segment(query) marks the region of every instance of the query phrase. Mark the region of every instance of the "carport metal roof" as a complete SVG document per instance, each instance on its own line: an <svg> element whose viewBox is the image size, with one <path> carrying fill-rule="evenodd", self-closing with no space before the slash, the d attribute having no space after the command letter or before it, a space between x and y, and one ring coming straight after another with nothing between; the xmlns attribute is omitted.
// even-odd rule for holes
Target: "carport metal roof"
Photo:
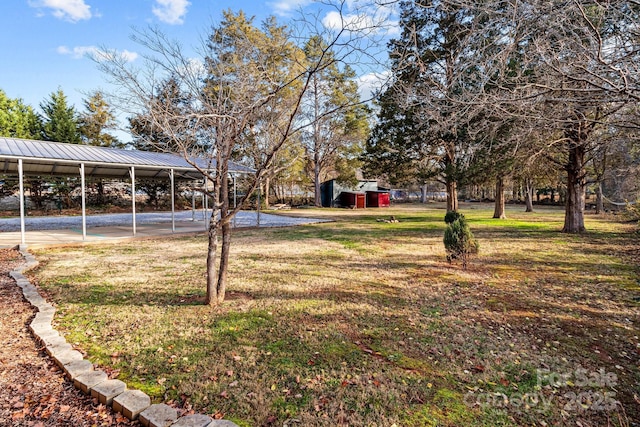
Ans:
<svg viewBox="0 0 640 427"><path fill-rule="evenodd" d="M171 154L119 149L64 143L0 137L0 174L9 174L18 175L19 179L21 238L22 245L26 244L24 176L28 175L35 176L50 175L75 176L80 175L81 180L82 228L83 240L86 240L86 193L85 176L120 179L131 179L131 194L136 195L135 184L136 178L169 178L171 182L172 230L175 231L175 180L180 178L194 180L204 179L206 187L206 177L182 157ZM233 176L235 197L235 175L254 172L253 169L234 163L229 163L229 173ZM203 170L211 170L216 166L212 161L198 158L193 160ZM132 197L132 232L136 236L136 197ZM207 211L207 198L203 196L203 210Z"/></svg>
<svg viewBox="0 0 640 427"><path fill-rule="evenodd" d="M110 178L128 178L131 167L135 167L136 176L140 178L153 178L166 177L171 169L175 171L176 178L193 179L202 179L203 175L182 157L174 154L110 148L74 144L0 137L0 174L19 174L18 160L22 158L24 175L59 175L74 176L78 175L78 165L84 163L87 176ZM229 173L252 173L253 169L234 163L229 164ZM207 160L198 158L194 160L204 169L212 169L216 163L211 163Z"/></svg>

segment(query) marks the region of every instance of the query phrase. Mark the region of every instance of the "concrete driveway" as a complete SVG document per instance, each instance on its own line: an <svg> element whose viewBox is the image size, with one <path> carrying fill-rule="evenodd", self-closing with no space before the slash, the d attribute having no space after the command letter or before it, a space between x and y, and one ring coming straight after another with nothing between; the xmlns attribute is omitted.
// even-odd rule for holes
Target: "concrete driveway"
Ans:
<svg viewBox="0 0 640 427"><path fill-rule="evenodd" d="M25 217L26 241L27 247L43 246L83 242L82 235L82 218L78 216L48 216L44 217ZM146 237L184 233L205 232L208 221L204 222L204 214L202 210L194 212L190 211L175 212L175 233L171 226L171 212L136 213L136 237ZM133 238L133 228L132 213L125 214L104 214L87 216L87 237L85 242ZM299 225L327 221L321 219L289 217L289 216L260 213L260 221L258 225L258 216L256 211L240 211L233 222L233 227L278 227ZM0 223L0 247L13 247L21 243L20 226L20 218L1 218ZM212 212L208 211L207 221Z"/></svg>

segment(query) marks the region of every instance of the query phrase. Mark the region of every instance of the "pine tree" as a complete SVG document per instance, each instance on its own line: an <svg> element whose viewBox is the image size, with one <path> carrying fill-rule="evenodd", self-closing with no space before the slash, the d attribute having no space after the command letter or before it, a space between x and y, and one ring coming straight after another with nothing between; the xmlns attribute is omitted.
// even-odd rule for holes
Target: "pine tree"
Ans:
<svg viewBox="0 0 640 427"><path fill-rule="evenodd" d="M40 139L42 135L42 122L31 106L25 105L21 99L9 99L4 91L0 89L0 136L30 139Z"/></svg>
<svg viewBox="0 0 640 427"><path fill-rule="evenodd" d="M106 147L122 147L122 145L115 136L107 132L116 128L116 121L115 114L100 91L95 91L88 99L84 100L85 111L80 115L79 122L82 139L86 144L90 145Z"/></svg>
<svg viewBox="0 0 640 427"><path fill-rule="evenodd" d="M82 142L79 126L78 116L73 106L68 105L66 96L60 88L58 91L51 94L49 99L39 105L44 114L43 136L45 140L68 143L78 144Z"/></svg>
<svg viewBox="0 0 640 427"><path fill-rule="evenodd" d="M447 254L447 259L450 263L455 259L461 259L464 270L466 269L469 257L473 254L477 254L479 249L479 245L472 233L464 215L457 212L448 212L444 220L448 224L445 231L443 240Z"/></svg>

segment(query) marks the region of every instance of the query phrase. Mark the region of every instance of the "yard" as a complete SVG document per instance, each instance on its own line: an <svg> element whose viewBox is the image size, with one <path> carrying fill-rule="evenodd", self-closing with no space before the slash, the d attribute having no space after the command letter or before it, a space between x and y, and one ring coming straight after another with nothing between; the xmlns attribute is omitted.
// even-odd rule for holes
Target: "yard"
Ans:
<svg viewBox="0 0 640 427"><path fill-rule="evenodd" d="M482 426L523 425L634 426L640 418L640 298L639 271L640 249L636 224L587 215L587 235L561 235L563 211L549 207L527 215L520 206L508 207L508 220L491 220L492 206L464 203L462 208L481 247L466 271L458 264L448 265L442 241L445 209L437 205L399 205L390 209L295 211L300 215L331 218L334 222L287 228L237 230L234 235L227 302L216 310L204 305L206 240L204 235L36 250L41 266L29 275L59 307L55 323L71 342L112 375L164 402L233 420L241 426ZM399 223L377 222L394 214Z"/></svg>

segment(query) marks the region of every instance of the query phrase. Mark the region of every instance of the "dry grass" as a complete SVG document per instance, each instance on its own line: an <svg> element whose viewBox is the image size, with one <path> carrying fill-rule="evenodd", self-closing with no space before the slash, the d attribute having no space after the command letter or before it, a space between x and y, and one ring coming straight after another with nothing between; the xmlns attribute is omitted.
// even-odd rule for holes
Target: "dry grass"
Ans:
<svg viewBox="0 0 640 427"><path fill-rule="evenodd" d="M160 399L167 399L252 426L282 425L327 426L460 426L532 425L541 420L550 425L633 425L630 420L640 419L637 391L640 384L639 366L638 243L633 226L588 216L588 235L561 235L562 211L547 209L531 215L509 209L510 221L491 220L488 206L469 205L462 207L480 244L480 256L472 260L468 270L446 263L442 241L444 209L409 205L385 210L321 210L295 211L297 215L324 216L336 222L284 229L236 231L234 238L228 300L220 309L203 306L205 236L43 250L36 254L44 264L33 276L60 307L58 322L64 331L92 360L119 373L120 378ZM599 385L582 383L575 370L581 367L589 374L615 374L615 381ZM571 375L569 383L538 382L537 371ZM377 223L375 219L395 214L400 224ZM523 395L528 406L516 400Z"/></svg>

